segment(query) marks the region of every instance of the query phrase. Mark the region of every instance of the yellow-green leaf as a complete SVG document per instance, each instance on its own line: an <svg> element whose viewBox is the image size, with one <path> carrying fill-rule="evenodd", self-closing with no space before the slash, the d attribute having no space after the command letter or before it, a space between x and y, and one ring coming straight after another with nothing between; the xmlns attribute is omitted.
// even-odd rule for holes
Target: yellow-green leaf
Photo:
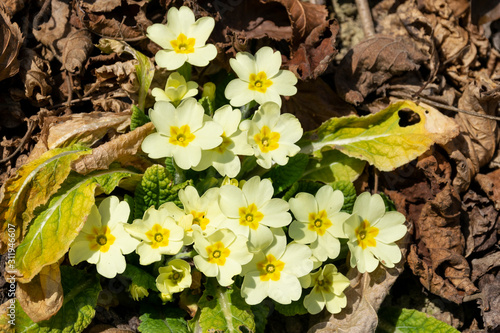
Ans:
<svg viewBox="0 0 500 333"><path fill-rule="evenodd" d="M362 160L348 156L337 150L330 150L322 152L321 160L314 157L310 159L307 167L301 179L319 181L326 183L332 183L336 181L347 181L351 182L357 179L359 175L363 172L366 162Z"/></svg>
<svg viewBox="0 0 500 333"><path fill-rule="evenodd" d="M71 169L71 162L83 155L92 152L88 149L80 147L70 147L51 150L45 153L39 158L21 167L18 171L15 177L10 179L5 183L3 196L0 202L0 240L0 252L5 252L8 242L8 234L6 230L10 225L10 229L15 229L15 238L16 242L12 245L16 246L25 234L29 222L33 216L33 212L37 207L45 204L49 199L59 188L61 184L67 177Z"/></svg>
<svg viewBox="0 0 500 333"><path fill-rule="evenodd" d="M410 101L399 101L382 110L375 114L362 117L351 116L331 119L325 122L316 130L306 133L302 142L302 153L312 153L320 151L324 146L339 150L346 155L366 161L383 171L390 171L411 161L426 151L433 143L444 144L459 134L459 129L454 120L443 115L434 108L422 104L418 105Z"/></svg>
<svg viewBox="0 0 500 333"><path fill-rule="evenodd" d="M15 258L16 268L22 276L17 280L22 283L29 282L44 266L49 265L59 260L68 250L70 245L81 230L95 200L94 196L97 186L106 193L111 192L123 178L128 177L136 173L122 169L95 172L87 175L72 174L51 199L47 207L39 213L32 223L24 239L17 248Z"/></svg>

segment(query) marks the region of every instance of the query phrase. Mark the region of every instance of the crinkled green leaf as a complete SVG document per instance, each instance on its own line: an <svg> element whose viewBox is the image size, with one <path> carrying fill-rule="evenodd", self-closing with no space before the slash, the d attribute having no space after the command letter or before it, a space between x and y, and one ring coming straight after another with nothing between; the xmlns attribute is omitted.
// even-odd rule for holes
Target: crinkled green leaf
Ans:
<svg viewBox="0 0 500 333"><path fill-rule="evenodd" d="M379 193L383 200L385 205L386 211L397 211L397 209L394 202L384 193Z"/></svg>
<svg viewBox="0 0 500 333"><path fill-rule="evenodd" d="M302 154L297 154L296 156L290 157L288 163L282 166L278 164L262 177L267 178L271 178L273 185L275 194L279 193L285 190L291 186L301 178L305 169L308 164L309 159L308 155Z"/></svg>
<svg viewBox="0 0 500 333"><path fill-rule="evenodd" d="M202 333L219 332L233 333L240 332L256 332L255 327L254 316L249 305L241 297L239 288L234 285L230 288L225 288L218 285L214 279L209 279L205 285L205 290L198 304L199 308L197 316L193 319L200 328Z"/></svg>
<svg viewBox="0 0 500 333"><path fill-rule="evenodd" d="M304 299L306 295L307 294L303 292L300 299L296 301L293 301L289 304L282 304L275 302L275 310L284 315L287 316L303 315L308 313L308 311L303 304Z"/></svg>
<svg viewBox="0 0 500 333"><path fill-rule="evenodd" d="M158 291L156 285L156 279L152 275L140 268L131 264L127 264L125 271L121 274L125 277L129 279L138 286L155 291Z"/></svg>
<svg viewBox="0 0 500 333"><path fill-rule="evenodd" d="M263 303L257 305L251 306L251 310L254 315L255 327L255 332L265 332L265 330L267 323L267 318L269 314L270 308Z"/></svg>
<svg viewBox="0 0 500 333"><path fill-rule="evenodd" d="M335 190L339 190L343 192L344 198L344 203L342 209L342 211L350 213L352 213L353 206L357 196L356 195L356 190L352 182L348 181L340 180L341 181L336 181L331 184L332 188Z"/></svg>
<svg viewBox="0 0 500 333"><path fill-rule="evenodd" d="M435 143L445 144L460 132L456 123L452 119L445 116L435 109L427 106L425 108L410 101L399 101L374 114L362 117L352 116L331 119L325 122L316 130L306 133L301 143L304 153L310 153L321 151L324 147L328 147L339 150L348 156L364 160L383 171L390 171L409 162L428 150L431 145ZM411 115L417 120L412 120Z"/></svg>
<svg viewBox="0 0 500 333"><path fill-rule="evenodd" d="M308 181L301 181L294 183L291 188L287 191L283 197L283 199L287 201L292 197L296 195L297 193L302 192L311 193L309 194L315 195L316 193L324 184L318 182Z"/></svg>
<svg viewBox="0 0 500 333"><path fill-rule="evenodd" d="M15 177L6 181L4 188L4 194L0 204L0 227L1 233L2 249L5 249L8 243L6 230L9 225L15 226L16 231L16 244L25 233L29 223L33 217L33 212L37 207L45 204L53 194L57 191L68 175L71 170L71 162L75 160L82 155L92 152L86 148L75 146L77 147L60 148L54 149L45 153L39 158L22 166L18 171Z"/></svg>
<svg viewBox="0 0 500 333"><path fill-rule="evenodd" d="M426 333L430 332L437 333L458 333L459 331L447 324L434 318L434 317L426 315L425 313L412 309L402 309L394 307L383 307L378 311L379 323L375 333L390 333L394 332L407 333Z"/></svg>
<svg viewBox="0 0 500 333"><path fill-rule="evenodd" d="M18 333L58 333L67 332L78 333L83 331L91 322L95 314L95 308L97 304L98 295L101 290L99 279L97 274L90 274L69 266L61 266L61 275L64 297L63 305L56 315L47 320L35 323L27 316L18 302L16 301L15 331ZM0 330L5 327L3 315L0 321Z"/></svg>
<svg viewBox="0 0 500 333"><path fill-rule="evenodd" d="M19 278L19 282L25 283L30 281L44 266L57 262L68 250L70 245L76 237L83 226L95 200L96 187L108 194L116 187L123 178L129 177L135 173L124 169L114 169L94 172L87 175L71 174L63 184L57 193L52 197L47 206L37 212L38 214L31 224L26 236L16 250L16 268L23 276Z"/></svg>
<svg viewBox="0 0 500 333"><path fill-rule="evenodd" d="M309 162L302 179L309 180L320 181L326 183L330 183L341 180L352 181L356 180L363 171L366 164L366 162L362 160L348 156L337 150L329 150L321 152L321 158L312 157Z"/></svg>
<svg viewBox="0 0 500 333"><path fill-rule="evenodd" d="M149 207L153 206L157 208L164 203L172 201L179 205L181 204L178 198L178 191L191 184L189 180L179 184L175 184L169 171L164 167L160 165L153 165L146 170L141 182L137 187L135 193L135 204L134 215L136 219L142 218L144 213Z"/></svg>
<svg viewBox="0 0 500 333"><path fill-rule="evenodd" d="M141 323L138 328L138 332L151 333L189 333L186 320L182 317L186 314L177 310L176 315L174 314L165 315L160 318L152 318L152 316L149 312L139 317Z"/></svg>
<svg viewBox="0 0 500 333"><path fill-rule="evenodd" d="M137 106L133 105L132 108L132 113L131 118L130 129L133 130L136 128L140 127L145 124L149 122L150 122L150 118L140 109Z"/></svg>

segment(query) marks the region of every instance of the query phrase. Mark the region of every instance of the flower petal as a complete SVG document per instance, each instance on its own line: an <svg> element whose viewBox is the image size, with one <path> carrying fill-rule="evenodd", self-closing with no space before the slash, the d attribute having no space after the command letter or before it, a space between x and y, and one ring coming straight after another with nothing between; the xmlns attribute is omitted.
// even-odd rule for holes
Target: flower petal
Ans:
<svg viewBox="0 0 500 333"><path fill-rule="evenodd" d="M282 61L281 60L281 53L278 51L274 52L272 48L265 46L257 51L255 55L256 73L264 71L269 79L276 75L280 69ZM274 85L274 80L272 80L272 81Z"/></svg>
<svg viewBox="0 0 500 333"><path fill-rule="evenodd" d="M126 267L126 263L125 258L122 254L120 249L117 247L111 246L107 252L101 254L99 262L96 264L97 272L101 275L109 279L114 278L118 274L123 273Z"/></svg>
<svg viewBox="0 0 500 333"><path fill-rule="evenodd" d="M191 53L187 55L187 61L192 65L200 67L204 67L208 65L210 61L214 59L216 57L217 53L217 48L212 44L208 44L204 46L196 48L194 53Z"/></svg>
<svg viewBox="0 0 500 333"><path fill-rule="evenodd" d="M279 281L270 281L269 286L268 292L270 298L281 304L289 304L293 301L297 300L301 297L302 289L300 283L297 277L293 275L288 274L283 271Z"/></svg>
<svg viewBox="0 0 500 333"><path fill-rule="evenodd" d="M230 59L230 65L236 74L241 80L245 81L248 88L248 82L251 74L257 74L257 70L255 62L255 58L250 53L244 52L237 52L235 59Z"/></svg>
<svg viewBox="0 0 500 333"><path fill-rule="evenodd" d="M170 50L164 50L166 49L157 51L155 56L155 60L159 67L165 68L168 70L175 70L179 68L187 61L188 57L186 54L178 53L174 51Z"/></svg>
<svg viewBox="0 0 500 333"><path fill-rule="evenodd" d="M197 20L193 25L191 25L188 33L188 37L195 38L195 48L198 48L204 45L212 32L214 28L215 24L215 20L211 17L202 17Z"/></svg>
<svg viewBox="0 0 500 333"><path fill-rule="evenodd" d="M245 82L240 79L235 79L230 81L225 90L225 97L230 100L230 104L236 107L244 105L255 99L255 93L248 89L248 82Z"/></svg>
<svg viewBox="0 0 500 333"><path fill-rule="evenodd" d="M297 93L297 89L295 85L298 81L297 77L291 71L285 70L280 70L277 75L271 78L273 82L272 88L280 95L287 96L292 96Z"/></svg>
<svg viewBox="0 0 500 333"><path fill-rule="evenodd" d="M294 215L297 220L303 222L309 222L309 214L311 213L318 214L318 205L316 200L314 196L308 193L302 192L296 195L295 198L291 198L289 201L290 209Z"/></svg>

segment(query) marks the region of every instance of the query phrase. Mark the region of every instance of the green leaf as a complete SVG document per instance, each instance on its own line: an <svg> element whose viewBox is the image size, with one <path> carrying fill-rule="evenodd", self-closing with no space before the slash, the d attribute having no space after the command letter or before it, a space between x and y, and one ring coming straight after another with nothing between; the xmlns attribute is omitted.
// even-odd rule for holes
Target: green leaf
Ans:
<svg viewBox="0 0 500 333"><path fill-rule="evenodd" d="M308 181L300 181L296 183L284 194L283 199L287 201L296 194L300 192L304 192L309 193L313 195L317 194L316 193L324 184L316 182Z"/></svg>
<svg viewBox="0 0 500 333"><path fill-rule="evenodd" d="M17 333L43 333L48 332L52 333L67 332L79 333L83 331L91 322L95 314L95 308L97 304L98 295L101 290L99 279L97 274L89 274L75 268L68 266L61 266L61 280L63 288L64 298L63 304L59 312L48 320L35 323L27 316L18 302L15 303L16 308L15 327ZM1 317L0 322L0 329L6 326Z"/></svg>
<svg viewBox="0 0 500 333"><path fill-rule="evenodd" d="M150 122L150 118L140 109L136 106L132 105L132 112L131 118L130 129L133 130L136 128L140 127L145 124L149 122Z"/></svg>
<svg viewBox="0 0 500 333"><path fill-rule="evenodd" d="M367 161L378 169L384 171L390 171L409 162L428 150L431 145L435 143L444 144L459 133L458 127L454 121L430 107L422 107L410 101L399 101L374 114L362 117L352 116L331 119L325 122L316 130L306 133L301 143L303 147L302 152L309 153L320 151L325 147L336 149L349 156Z"/></svg>
<svg viewBox="0 0 500 333"><path fill-rule="evenodd" d="M340 180L353 181L357 179L359 175L363 172L366 162L356 158L350 157L337 150L329 150L321 152L321 158L311 158L302 179L309 180L320 181L326 183L331 183Z"/></svg>
<svg viewBox="0 0 500 333"><path fill-rule="evenodd" d="M290 316L303 315L308 313L308 311L303 304L304 299L306 295L307 294L303 292L300 299L296 301L293 301L289 304L281 304L277 302L275 302L275 310L276 310L280 313L286 316Z"/></svg>
<svg viewBox="0 0 500 333"><path fill-rule="evenodd" d="M16 250L16 267L22 275L17 281L24 283L28 282L45 266L57 262L68 250L70 245L76 237L83 226L95 200L95 192L98 187L108 195L115 188L123 178L129 177L135 173L124 169L112 169L103 171L94 172L87 175L71 174L52 198L47 206L39 210L24 239Z"/></svg>
<svg viewBox="0 0 500 333"><path fill-rule="evenodd" d="M304 154L297 154L296 156L290 157L288 163L282 166L281 165L277 165L263 176L263 178L271 178L273 185L275 194L279 193L283 191L291 186L301 178L305 169L308 164L309 159L308 155Z"/></svg>
<svg viewBox="0 0 500 333"><path fill-rule="evenodd" d="M33 216L34 210L38 207L46 204L49 199L59 188L71 171L71 163L82 155L92 153L89 149L76 146L77 147L57 148L49 151L45 153L37 159L22 166L18 171L15 177L7 180L4 186L4 194L0 206L0 235L2 243L2 249L6 248L8 242L6 229L10 225L15 227L16 243L23 237L29 224Z"/></svg>
<svg viewBox="0 0 500 333"><path fill-rule="evenodd" d="M445 323L425 314L425 313L412 309L402 309L394 307L383 307L378 311L379 321L376 333L390 333L394 332L407 333L426 333L430 332L437 333L458 333L459 331Z"/></svg>
<svg viewBox="0 0 500 333"><path fill-rule="evenodd" d="M137 187L135 193L135 204L134 215L136 219L141 219L144 213L149 207L153 206L157 208L164 203L172 201L178 205L181 204L178 198L178 191L191 184L191 181L186 181L180 184L175 184L169 171L164 167L157 164L148 168L145 172L141 182Z"/></svg>
<svg viewBox="0 0 500 333"><path fill-rule="evenodd" d="M156 285L156 279L150 274L138 267L131 264L127 264L125 271L121 275L129 279L138 286L155 291L158 291Z"/></svg>
<svg viewBox="0 0 500 333"><path fill-rule="evenodd" d="M267 322L267 318L269 314L270 309L269 308L265 303L262 303L257 305L251 306L251 310L254 315L255 327L255 332L265 332L265 330Z"/></svg>
<svg viewBox="0 0 500 333"><path fill-rule="evenodd" d="M186 62L181 66L181 67L177 69L177 72L183 76L186 81L187 82L191 80L192 71L192 67L190 63Z"/></svg>
<svg viewBox="0 0 500 333"><path fill-rule="evenodd" d="M205 290L198 304L200 308L198 316L193 319L200 327L202 333L217 332L225 332L229 333L240 332L255 332L255 327L254 316L249 305L241 297L239 288L234 285L230 289L219 286L214 279L209 279L205 285Z"/></svg>
<svg viewBox="0 0 500 333"><path fill-rule="evenodd" d="M149 312L139 317L141 323L138 328L138 332L151 333L187 333L189 332L186 321L183 317L184 312L178 311L176 316L171 314L162 316L161 318L151 318L152 316Z"/></svg>
<svg viewBox="0 0 500 333"><path fill-rule="evenodd" d="M214 116L213 115L215 111L215 100L210 99L208 96L204 96L206 97L203 97L198 101L203 107L205 111L205 115L206 114L210 116Z"/></svg>
<svg viewBox="0 0 500 333"><path fill-rule="evenodd" d="M383 200L385 205L386 211L397 211L397 209L394 202L384 193L379 193Z"/></svg>
<svg viewBox="0 0 500 333"><path fill-rule="evenodd" d="M340 180L342 181L337 181L332 183L331 185L334 190L339 190L343 192L344 198L344 202L343 206L341 210L345 212L352 213L352 211L355 201L357 197L356 192L356 190L352 182L346 181Z"/></svg>

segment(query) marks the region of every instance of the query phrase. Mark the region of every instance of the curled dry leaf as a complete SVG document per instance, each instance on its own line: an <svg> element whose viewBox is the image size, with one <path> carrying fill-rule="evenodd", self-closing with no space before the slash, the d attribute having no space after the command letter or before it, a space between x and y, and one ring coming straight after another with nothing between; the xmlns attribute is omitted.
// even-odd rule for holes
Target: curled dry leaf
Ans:
<svg viewBox="0 0 500 333"><path fill-rule="evenodd" d="M477 181L481 187L481 188L495 205L495 209L500 210L500 169L491 172L487 174L479 174L475 177Z"/></svg>
<svg viewBox="0 0 500 333"><path fill-rule="evenodd" d="M0 81L13 76L19 72L19 64L17 56L24 39L18 25L15 23L11 23L10 19L0 7Z"/></svg>
<svg viewBox="0 0 500 333"><path fill-rule="evenodd" d="M0 3L0 8L4 10L4 11L8 16L12 18L15 14L24 8L27 1L28 0L2 0L4 1Z"/></svg>
<svg viewBox="0 0 500 333"><path fill-rule="evenodd" d="M36 105L42 106L47 104L50 101L52 89L51 70L49 62L47 60L43 60L34 50L25 48L22 53L20 75L25 87L25 95Z"/></svg>
<svg viewBox="0 0 500 333"><path fill-rule="evenodd" d="M419 69L420 65L426 58L411 42L406 39L389 37L390 36L376 36L360 43L347 53L335 74L335 80L337 91L340 97L352 104L358 105L362 102L368 94L377 89L385 82L394 76L400 75L409 71L415 71Z"/></svg>
<svg viewBox="0 0 500 333"><path fill-rule="evenodd" d="M412 245L407 259L410 267L415 275L419 276L421 284L433 293L458 304L462 302L463 297L457 290L462 290L469 296L477 290L470 280L470 266L464 257L465 243L461 230L460 219L461 201L451 185L447 185L435 198L424 205L419 219L415 225L417 244Z"/></svg>
<svg viewBox="0 0 500 333"><path fill-rule="evenodd" d="M138 153L145 137L154 131L154 125L150 122L130 132L122 135L94 149L91 154L77 160L72 164L72 168L79 173L86 174L94 170L107 169L112 162L118 161L124 166L133 166L141 170L147 169L151 164L147 159L142 158Z"/></svg>
<svg viewBox="0 0 500 333"><path fill-rule="evenodd" d="M472 270L471 280L474 282L480 277L484 276L487 273L500 266L500 252L496 251L488 254L480 258L475 259L471 260Z"/></svg>
<svg viewBox="0 0 500 333"><path fill-rule="evenodd" d="M36 323L50 318L57 313L63 304L63 291L61 283L61 278L59 264L57 263L43 267L39 274L34 277L29 283L18 283L17 288L16 297L23 309L25 313L29 316L32 321Z"/></svg>
<svg viewBox="0 0 500 333"><path fill-rule="evenodd" d="M80 30L74 27L69 21L71 10L70 5L66 2L58 0L46 0L51 2L50 6L51 10L49 19L33 29L34 36L46 47L62 62L63 68L72 73L76 72L83 68L83 62L85 62L93 46L89 32L85 30Z"/></svg>

